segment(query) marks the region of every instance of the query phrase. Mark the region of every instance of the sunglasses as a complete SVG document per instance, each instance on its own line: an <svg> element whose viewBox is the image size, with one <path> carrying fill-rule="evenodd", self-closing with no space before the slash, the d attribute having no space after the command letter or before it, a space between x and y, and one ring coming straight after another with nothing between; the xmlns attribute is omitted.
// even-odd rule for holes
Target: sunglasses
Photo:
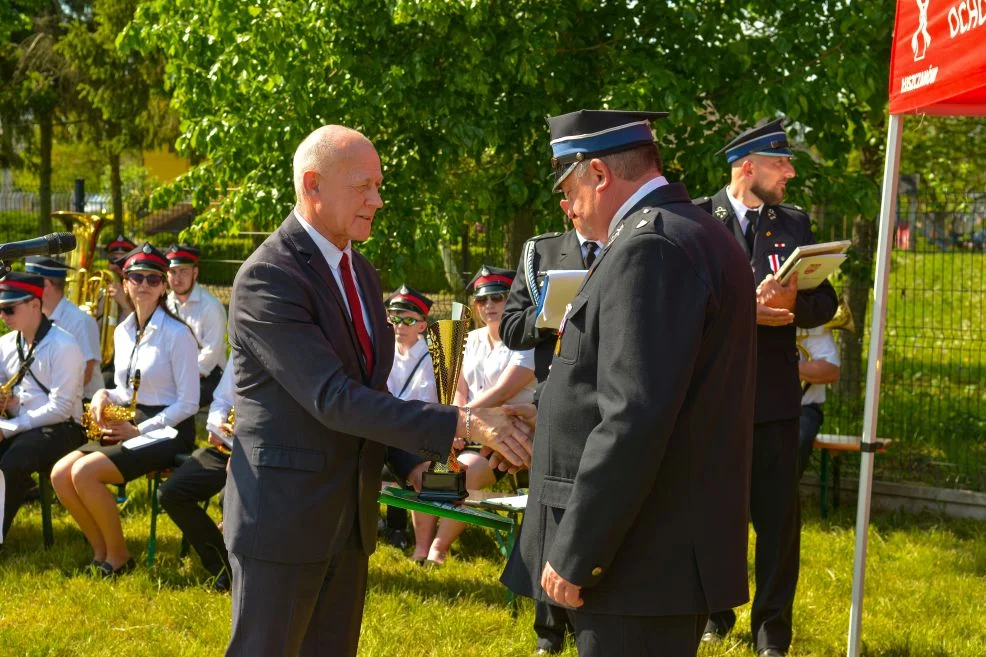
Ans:
<svg viewBox="0 0 986 657"><path fill-rule="evenodd" d="M26 302L22 301L17 303L7 306L0 308L0 314L7 316L13 316L16 312L18 307Z"/></svg>
<svg viewBox="0 0 986 657"><path fill-rule="evenodd" d="M389 316L389 321L392 325L396 326L402 324L406 326L412 326L425 320L423 320L411 317Z"/></svg>
<svg viewBox="0 0 986 657"><path fill-rule="evenodd" d="M482 305L488 302L499 303L505 300L507 295L504 293L495 293L482 297L476 298L476 303Z"/></svg>
<svg viewBox="0 0 986 657"><path fill-rule="evenodd" d="M143 274L131 272L127 274L127 280L137 285L140 285L146 282L150 287L155 287L163 283L164 277L159 274Z"/></svg>

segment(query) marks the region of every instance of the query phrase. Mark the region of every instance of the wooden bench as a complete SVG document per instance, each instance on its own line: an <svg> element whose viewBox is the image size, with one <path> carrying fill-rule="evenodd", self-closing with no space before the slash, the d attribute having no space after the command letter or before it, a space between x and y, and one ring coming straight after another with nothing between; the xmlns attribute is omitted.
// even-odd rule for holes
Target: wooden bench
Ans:
<svg viewBox="0 0 986 657"><path fill-rule="evenodd" d="M840 473L840 465L841 455L846 452L861 452L861 436L826 434L818 434L813 443L814 448L821 450L821 457L819 478L820 482L820 515L823 520L828 516L829 461L831 458L832 482L832 503L833 509L839 509ZM875 441L878 445L876 452L885 452L887 447L893 442L889 439L879 438Z"/></svg>

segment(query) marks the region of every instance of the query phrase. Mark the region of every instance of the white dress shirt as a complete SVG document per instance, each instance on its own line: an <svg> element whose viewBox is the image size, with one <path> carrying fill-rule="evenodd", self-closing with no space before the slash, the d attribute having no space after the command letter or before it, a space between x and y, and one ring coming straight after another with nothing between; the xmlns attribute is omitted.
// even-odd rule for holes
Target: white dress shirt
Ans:
<svg viewBox="0 0 986 657"><path fill-rule="evenodd" d="M797 329L797 340L807 351L811 356L812 360L823 360L837 366L841 364L838 350L833 337L831 329L822 326L809 329ZM802 397L802 405L813 403L820 404L826 400L826 384L811 384Z"/></svg>
<svg viewBox="0 0 986 657"><path fill-rule="evenodd" d="M403 355L395 347L394 361L387 383L390 393L404 400L415 400L434 403L438 402L437 391L434 374L433 363L425 339L421 338ZM416 371L411 370L418 364ZM407 378L411 377L409 384Z"/></svg>
<svg viewBox="0 0 986 657"><path fill-rule="evenodd" d="M662 186L669 184L666 178L663 175L659 175L654 178L646 182L632 195L624 202L616 212L609 226L608 235L612 235L619 223L634 206L647 195Z"/></svg>
<svg viewBox="0 0 986 657"><path fill-rule="evenodd" d="M206 429L216 435L222 437L226 436L219 427L228 420L229 413L234 404L234 374L232 364L232 354L227 361L221 378L213 394L213 400L209 408L206 424Z"/></svg>
<svg viewBox="0 0 986 657"><path fill-rule="evenodd" d="M198 354L198 369L200 376L208 376L217 366L222 368L226 361L225 337L227 322L226 313L222 302L196 282L184 303L180 301L174 291L168 292L168 307L191 328L199 345Z"/></svg>
<svg viewBox="0 0 986 657"><path fill-rule="evenodd" d="M30 371L50 391L46 393L28 372L15 387L12 394L20 401L14 417L0 420L0 427L7 438L25 431L74 419L80 422L82 414L83 379L85 362L80 348L72 335L58 326L53 326L35 348ZM5 383L18 372L21 365L17 350L16 342L19 332L11 331L0 338L0 383ZM30 346L22 343L22 350L26 356Z"/></svg>
<svg viewBox="0 0 986 657"><path fill-rule="evenodd" d="M494 349L490 341L487 326L468 333L463 357L462 374L468 386L468 395L467 402L470 402L487 389L495 385L502 373L511 365L517 365L533 371L535 367L533 349L516 351L509 349L501 340ZM532 403L536 386L536 380L532 378L528 385L504 404L523 404Z"/></svg>
<svg viewBox="0 0 986 657"><path fill-rule="evenodd" d="M365 326L372 342L373 332L366 306L365 295L361 289L360 282L353 268L351 242L347 243L344 249L340 250L338 247L316 230L296 207L294 214L298 219L300 224L313 240L329 266L345 304L351 320L352 315L341 274L340 264L344 252L348 257L350 270L357 289L357 295L360 301Z"/></svg>
<svg viewBox="0 0 986 657"><path fill-rule="evenodd" d="M733 210L734 214L738 218L740 228L742 233L745 234L749 221L746 216L747 211L753 211L759 214L759 213L763 206L756 208L750 208L741 202L732 195L727 188L726 193Z"/></svg>
<svg viewBox="0 0 986 657"><path fill-rule="evenodd" d="M102 358L101 351L99 328L95 318L84 312L69 300L63 297L56 306L49 317L52 322L72 335L79 345L85 362L96 361L89 383L84 385L83 395L89 398L103 386L100 374L100 366Z"/></svg>
<svg viewBox="0 0 986 657"><path fill-rule="evenodd" d="M171 317L162 308L157 308L147 323L139 345L135 344L137 335L137 313L131 313L116 329L114 335L115 356L114 361L116 387L108 391L109 399L116 404L129 405L132 394L133 371L140 370L141 378L137 400L140 405L163 406L165 410L137 425L142 434L165 427L173 427L197 412L199 404L199 373L197 363L197 344L189 327Z"/></svg>

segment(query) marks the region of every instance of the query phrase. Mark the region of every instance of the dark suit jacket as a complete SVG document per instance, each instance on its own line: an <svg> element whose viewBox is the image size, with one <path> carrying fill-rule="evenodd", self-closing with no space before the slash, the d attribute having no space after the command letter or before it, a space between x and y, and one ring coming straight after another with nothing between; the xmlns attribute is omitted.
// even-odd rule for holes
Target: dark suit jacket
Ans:
<svg viewBox="0 0 986 657"><path fill-rule="evenodd" d="M535 349L535 374L540 385L547 378L557 339L557 331L536 328L536 306L528 286L530 271L535 273L535 289L539 290L544 277L543 272L554 269L585 269L577 234L573 229L564 233L550 233L533 238L526 243L517 270L502 316L500 331L504 344L512 350ZM530 261L525 257L530 252Z"/></svg>
<svg viewBox="0 0 986 657"><path fill-rule="evenodd" d="M799 291L795 309L795 324L783 327L757 326L757 377L754 422L759 423L793 419L800 417L802 390L798 373L798 355L796 345L796 328L812 328L824 324L834 316L838 306L838 299L832 287L827 281L813 290ZM769 256L778 255L776 262L782 264L798 246L815 243L808 216L800 208L786 204L766 206L762 209L752 254L749 249L727 195L727 188L723 188L715 196L696 199L695 203L718 219L735 237L744 250L753 268L755 283L759 284L772 270Z"/></svg>
<svg viewBox="0 0 986 657"><path fill-rule="evenodd" d="M746 559L755 357L753 277L742 250L711 216L693 206L684 185L672 184L656 189L631 210L591 269L587 279L573 301L540 402L528 507L523 531L502 579L515 592L546 600L538 581L546 560L566 579L581 586L585 612L633 615L692 614L733 607L748 600Z"/></svg>
<svg viewBox="0 0 986 657"><path fill-rule="evenodd" d="M374 550L380 479L386 444L436 459L449 453L458 413L451 407L394 399L385 386L393 360L394 335L386 320L378 276L370 263L353 250L352 261L372 328L376 365L370 377L365 371L344 299L325 259L293 213L242 265L235 279L230 306L229 337L235 365L237 432L226 489L224 534L230 552L285 564L325 561L342 548L356 525L367 554Z"/></svg>

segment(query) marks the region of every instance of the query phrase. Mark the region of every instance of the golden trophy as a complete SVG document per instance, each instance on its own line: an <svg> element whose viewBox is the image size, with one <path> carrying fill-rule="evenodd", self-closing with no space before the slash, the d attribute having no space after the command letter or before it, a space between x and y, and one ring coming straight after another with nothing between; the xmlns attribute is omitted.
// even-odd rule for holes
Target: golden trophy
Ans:
<svg viewBox="0 0 986 657"><path fill-rule="evenodd" d="M452 405L462 364L466 338L470 325L470 313L462 303L453 302L452 307L452 319L439 320L429 325L427 333L428 347L432 360L438 399L441 404ZM465 472L459 465L453 448L445 462L434 462L422 476L420 499L438 502L459 502L467 497Z"/></svg>

